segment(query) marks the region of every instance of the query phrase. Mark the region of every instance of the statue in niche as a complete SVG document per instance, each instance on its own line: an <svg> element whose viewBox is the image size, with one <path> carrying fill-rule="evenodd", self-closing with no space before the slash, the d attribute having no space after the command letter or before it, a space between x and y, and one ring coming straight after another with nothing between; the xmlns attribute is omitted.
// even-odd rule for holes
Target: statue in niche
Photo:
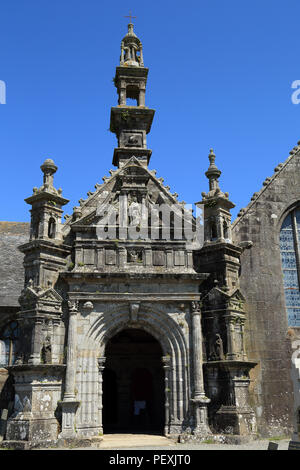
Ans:
<svg viewBox="0 0 300 470"><path fill-rule="evenodd" d="M213 361L224 360L225 358L223 344L222 338L221 338L220 334L216 334L215 336L215 340L211 342L210 349L209 360Z"/></svg>
<svg viewBox="0 0 300 470"><path fill-rule="evenodd" d="M129 221L131 226L139 226L141 222L142 215L141 214L141 204L138 203L137 198L138 197L134 196L132 197L132 201L129 206Z"/></svg>
<svg viewBox="0 0 300 470"><path fill-rule="evenodd" d="M215 354L216 360L223 360L225 359L223 346L223 342L221 337L220 334L216 334L215 345Z"/></svg>
<svg viewBox="0 0 300 470"><path fill-rule="evenodd" d="M31 410L31 403L28 397L26 395L23 400L23 412L30 412Z"/></svg>
<svg viewBox="0 0 300 470"><path fill-rule="evenodd" d="M51 339L48 335L45 339L41 352L41 362L44 364L51 364L52 362L52 352Z"/></svg>

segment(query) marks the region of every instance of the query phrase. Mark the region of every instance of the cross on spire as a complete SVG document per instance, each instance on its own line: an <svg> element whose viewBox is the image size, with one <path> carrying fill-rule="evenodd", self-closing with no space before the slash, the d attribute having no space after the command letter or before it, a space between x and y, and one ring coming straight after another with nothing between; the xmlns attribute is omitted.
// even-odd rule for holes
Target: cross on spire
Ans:
<svg viewBox="0 0 300 470"><path fill-rule="evenodd" d="M131 11L129 12L129 16L125 16L123 17L130 18L130 23L132 23L132 18L138 18L136 16L132 16Z"/></svg>

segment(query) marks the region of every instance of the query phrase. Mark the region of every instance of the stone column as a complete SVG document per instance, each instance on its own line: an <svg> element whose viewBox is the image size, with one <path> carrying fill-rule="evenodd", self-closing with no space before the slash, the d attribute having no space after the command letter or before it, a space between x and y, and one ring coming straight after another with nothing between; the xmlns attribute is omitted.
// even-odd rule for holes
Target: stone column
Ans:
<svg viewBox="0 0 300 470"><path fill-rule="evenodd" d="M65 382L65 387L64 398L61 403L62 411L62 431L59 437L62 438L73 438L76 436L75 421L75 414L79 403L76 399L75 394L76 364L76 341L77 337L76 335L78 306L78 302L68 302L69 312L68 342L67 351L67 362Z"/></svg>
<svg viewBox="0 0 300 470"><path fill-rule="evenodd" d="M166 252L166 260L167 268L172 268L174 267L173 258L173 250L171 249L167 249Z"/></svg>
<svg viewBox="0 0 300 470"><path fill-rule="evenodd" d="M142 43L141 45L140 43L140 66L144 66L143 55Z"/></svg>
<svg viewBox="0 0 300 470"><path fill-rule="evenodd" d="M139 106L143 106L144 108L145 104L145 88L141 87L140 86L139 93L139 97L138 104Z"/></svg>
<svg viewBox="0 0 300 470"><path fill-rule="evenodd" d="M119 100L119 104L122 105L126 105L126 88L121 87L120 89Z"/></svg>
<svg viewBox="0 0 300 470"><path fill-rule="evenodd" d="M42 325L43 321L42 318L36 318L38 319L33 319L32 333L31 350L31 354L28 360L28 363L31 364L36 365L41 363L41 349L42 343L41 345L42 331Z"/></svg>
<svg viewBox="0 0 300 470"><path fill-rule="evenodd" d="M187 250L187 266L188 268L192 268L193 266L193 254L191 250Z"/></svg>
<svg viewBox="0 0 300 470"><path fill-rule="evenodd" d="M151 248L145 248L144 252L145 256L145 266L152 266L152 252Z"/></svg>
<svg viewBox="0 0 300 470"><path fill-rule="evenodd" d="M99 357L98 360L98 369L99 373L98 378L98 399L99 407L98 405L99 413L99 432L103 433L103 419L102 415L103 407L103 386L102 388L103 382L103 371L105 367L105 363L106 359L105 357Z"/></svg>
<svg viewBox="0 0 300 470"><path fill-rule="evenodd" d="M118 250L118 255L119 263L118 261L119 266L121 269L125 268L127 261L127 252L125 248L126 247L119 247Z"/></svg>
<svg viewBox="0 0 300 470"><path fill-rule="evenodd" d="M195 411L194 418L195 416L195 423L194 434L204 436L211 433L208 425L207 410L207 406L210 402L210 399L205 396L203 376L203 364L202 341L201 316L200 302L192 302L192 338L193 342L192 346L193 350L194 381L194 395L191 401L194 405Z"/></svg>
<svg viewBox="0 0 300 470"><path fill-rule="evenodd" d="M162 359L164 372L165 388L165 418L164 435L169 435L170 415L170 402L169 398L170 394L169 376L170 370L170 357L168 356L163 356Z"/></svg>
<svg viewBox="0 0 300 470"><path fill-rule="evenodd" d="M229 360L234 360L236 355L235 353L234 342L234 323L233 319L229 316L225 317L225 318L227 334L227 350L226 359Z"/></svg>
<svg viewBox="0 0 300 470"><path fill-rule="evenodd" d="M122 40L121 45L121 50L120 63L121 67L124 63L124 43Z"/></svg>

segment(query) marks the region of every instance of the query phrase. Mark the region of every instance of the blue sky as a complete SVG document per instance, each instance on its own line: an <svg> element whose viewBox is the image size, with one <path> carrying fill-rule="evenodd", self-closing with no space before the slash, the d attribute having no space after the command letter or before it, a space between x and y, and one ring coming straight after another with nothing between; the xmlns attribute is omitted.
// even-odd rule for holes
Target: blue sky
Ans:
<svg viewBox="0 0 300 470"><path fill-rule="evenodd" d="M292 103L292 81L300 79L300 43L299 28L300 4L298 0L199 0L150 2L141 0L102 2L97 0L1 0L0 80L6 82L6 104L0 105L1 206L0 220L30 221L29 207L23 200L32 194L32 187L42 185L41 165L46 158L52 158L58 167L54 186L63 188L63 196L70 200L65 213L71 213L73 207L112 169L113 150L117 143L114 135L109 132L110 107L117 105L117 94L112 82L119 59L121 38L127 33L128 14L130 10L136 17L134 30L143 43L144 61L149 70L146 98L146 105L156 110L152 130L148 137L148 145L153 151L149 167L155 169L181 200L191 203L201 200L201 191L207 191L208 183L204 173L208 167L209 148L214 147L218 167L222 170L221 187L236 205L233 215L248 203L253 193L260 189L265 178L272 175L276 164L284 161L300 139L300 106Z"/></svg>

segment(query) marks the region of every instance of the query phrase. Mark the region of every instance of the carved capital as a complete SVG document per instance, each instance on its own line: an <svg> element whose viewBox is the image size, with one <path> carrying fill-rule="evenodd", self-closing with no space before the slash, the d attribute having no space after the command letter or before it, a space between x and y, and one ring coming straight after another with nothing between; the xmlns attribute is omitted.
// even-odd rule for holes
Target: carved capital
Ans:
<svg viewBox="0 0 300 470"><path fill-rule="evenodd" d="M163 368L165 369L169 369L170 367L171 359L172 358L168 355L162 357Z"/></svg>
<svg viewBox="0 0 300 470"><path fill-rule="evenodd" d="M105 365L106 357L100 357L97 359L98 365L99 374L100 373L102 373L105 367Z"/></svg>
<svg viewBox="0 0 300 470"><path fill-rule="evenodd" d="M200 315L201 313L201 306L202 306L200 301L192 301L191 304L191 313L194 315Z"/></svg>
<svg viewBox="0 0 300 470"><path fill-rule="evenodd" d="M77 300L73 300L75 301L68 301L68 307L69 313L70 315L74 315L78 313L78 309L79 301Z"/></svg>

